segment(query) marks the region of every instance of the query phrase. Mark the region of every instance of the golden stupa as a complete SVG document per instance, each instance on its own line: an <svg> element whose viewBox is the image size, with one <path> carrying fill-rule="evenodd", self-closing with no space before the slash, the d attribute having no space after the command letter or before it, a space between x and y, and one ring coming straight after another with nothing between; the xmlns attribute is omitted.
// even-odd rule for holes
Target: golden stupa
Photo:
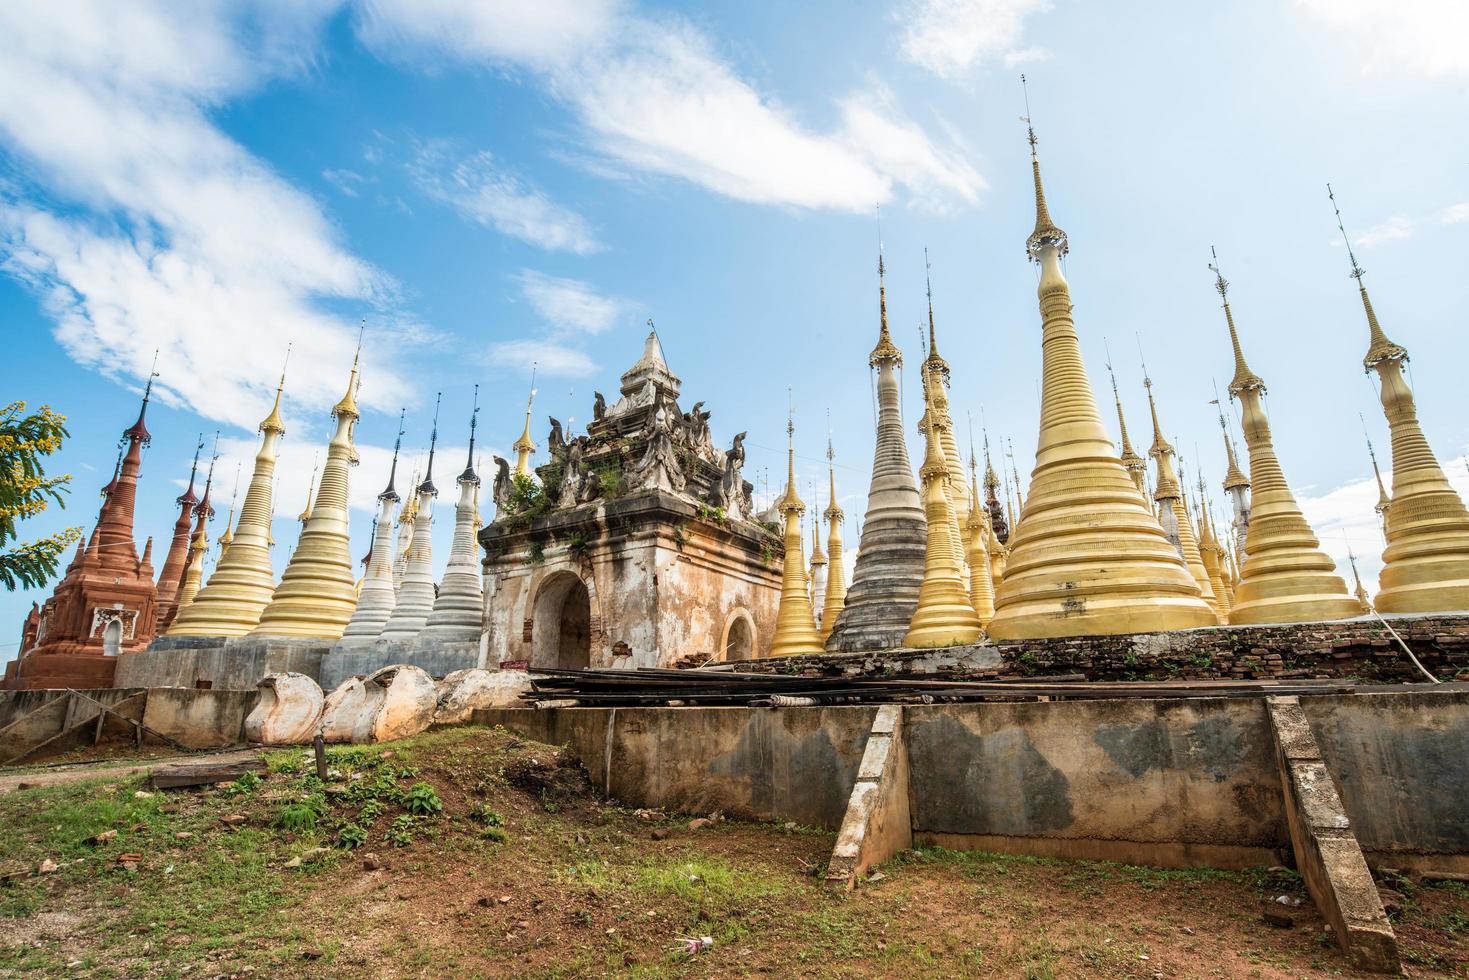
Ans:
<svg viewBox="0 0 1469 980"><path fill-rule="evenodd" d="M1102 424L1080 354L1069 289L1060 265L1068 240L1047 212L1033 130L1030 134L1037 213L1036 228L1027 241L1027 253L1042 267L1038 291L1042 323L1043 379L1041 417L1036 460L1029 491L1009 541L1009 554L996 596L996 613L987 630L997 640L1173 630L1213 624L1216 620L1120 460Z"/></svg>
<svg viewBox="0 0 1469 980"><path fill-rule="evenodd" d="M834 476L834 451L829 437L827 454L829 474L829 505L822 515L828 523L828 549L830 562L828 568L826 589L819 632L823 644L830 635L845 605L847 589L844 559L843 542L839 531L845 514L838 504Z"/></svg>
<svg viewBox="0 0 1469 980"><path fill-rule="evenodd" d="M922 430L925 436L926 455L920 472L927 530L924 574L920 588L918 603L903 642L905 647L940 647L976 642L982 626L975 609L970 603L963 575L963 566L952 529L953 515L949 508L950 472L943 444L947 400L941 375L936 365L926 364L926 411Z"/></svg>
<svg viewBox="0 0 1469 980"><path fill-rule="evenodd" d="M971 460L970 508L966 526L970 600L982 629L994 616L994 591L991 576L991 563L988 551L988 541L993 535L993 528L980 498L977 474L977 464L971 443Z"/></svg>
<svg viewBox="0 0 1469 980"><path fill-rule="evenodd" d="M962 484L963 463L957 449L947 395L937 400L941 442L947 469L944 485L949 504L949 513L955 552L962 566L967 562L965 539L969 513L968 495ZM923 366L924 376L930 384L942 385L946 390L951 385L951 370L949 364L938 354L930 270L925 249L926 282L928 310L928 355Z"/></svg>
<svg viewBox="0 0 1469 980"><path fill-rule="evenodd" d="M784 495L776 503L785 520L784 540L785 548L782 585L775 632L770 655L776 657L823 654L824 648L814 617L804 559L801 520L805 507L796 490L794 470L793 422L788 419L788 481Z"/></svg>
<svg viewBox="0 0 1469 980"><path fill-rule="evenodd" d="M535 372L533 367L531 387L528 397L525 414L523 431L519 438L513 443L511 448L517 453L517 459L514 471L515 476L531 478L530 457L536 450L536 445L530 432L533 401L536 391L534 386Z"/></svg>
<svg viewBox="0 0 1469 980"><path fill-rule="evenodd" d="M1198 548L1210 583L1215 605L1223 622L1227 622L1232 602L1224 576L1224 552L1213 527L1212 517L1208 512L1202 475L1199 482L1200 507L1197 513L1199 534Z"/></svg>
<svg viewBox="0 0 1469 980"><path fill-rule="evenodd" d="M1234 550L1242 549L1247 535L1250 513L1249 492L1251 488L1250 480L1239 467L1233 441L1221 405L1219 409L1218 418L1226 452L1227 468L1222 488L1230 499L1232 511L1231 543Z"/></svg>
<svg viewBox="0 0 1469 980"><path fill-rule="evenodd" d="M1120 438L1120 461L1141 494L1147 499L1147 493L1145 483L1147 465L1145 459L1137 453L1131 443L1126 425L1117 382L1110 363L1107 365L1114 396L1114 400L1119 424Z"/></svg>
<svg viewBox="0 0 1469 980"><path fill-rule="evenodd" d="M207 582L187 609L180 611L166 636L243 636L256 626L274 591L274 579L270 557L273 481L279 440L286 433L280 411L284 379L283 371L271 411L259 428L262 440L232 541Z"/></svg>
<svg viewBox="0 0 1469 980"><path fill-rule="evenodd" d="M1369 437L1367 438L1367 447L1376 485L1378 490L1378 499L1373 508L1379 519L1379 525L1385 540L1387 514L1391 501L1390 497L1384 485L1374 448Z"/></svg>
<svg viewBox="0 0 1469 980"><path fill-rule="evenodd" d="M812 549L808 573L808 586L813 608L813 619L819 635L821 626L821 611L824 606L825 597L827 557L822 550L819 534L820 522L817 516L813 511L811 522L812 538ZM816 498L814 486L811 486L813 502Z"/></svg>
<svg viewBox="0 0 1469 980"><path fill-rule="evenodd" d="M1304 517L1286 481L1273 445L1269 423L1262 402L1266 384L1245 363L1227 295L1228 284L1214 263L1213 268L1231 340L1235 371L1227 391L1242 404L1242 426L1248 451L1252 483L1251 506L1241 578L1229 620L1232 625L1325 621L1352 617L1360 613L1330 557L1320 550L1318 539Z"/></svg>
<svg viewBox="0 0 1469 980"><path fill-rule="evenodd" d="M1348 249L1369 329L1369 349L1363 361L1366 370L1378 373L1381 402L1391 435L1392 490L1384 521L1386 543L1374 606L1381 613L1427 613L1469 610L1469 513L1457 492L1452 488L1428 443L1417 418L1415 400L1404 373L1409 351L1388 339L1381 329L1348 239Z"/></svg>
<svg viewBox="0 0 1469 980"><path fill-rule="evenodd" d="M1158 477L1153 497L1157 503L1164 532L1170 538L1198 587L1203 598L1214 610L1217 618L1221 611L1200 551L1198 536L1192 524L1182 487L1173 465L1175 450L1162 434L1150 378L1145 375L1144 380L1154 432L1149 454L1155 462Z"/></svg>
<svg viewBox="0 0 1469 980"><path fill-rule="evenodd" d="M326 460L295 549L270 602L251 635L339 639L357 603L354 568L350 546L348 508L349 468L354 465L353 430L360 413L355 400L358 378L358 357L354 357L346 392L330 413L336 420L336 430L328 446Z"/></svg>

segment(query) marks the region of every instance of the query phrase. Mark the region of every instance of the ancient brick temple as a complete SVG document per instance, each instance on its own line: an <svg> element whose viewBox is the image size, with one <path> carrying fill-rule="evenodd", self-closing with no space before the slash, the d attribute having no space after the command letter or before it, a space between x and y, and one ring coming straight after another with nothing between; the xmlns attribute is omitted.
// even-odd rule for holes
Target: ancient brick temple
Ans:
<svg viewBox="0 0 1469 980"><path fill-rule="evenodd" d="M545 667L665 666L675 662L750 658L767 654L778 603L783 560L781 539L752 519L749 483L742 478L743 432L724 450L714 446L702 401L684 413L678 406L681 382L667 367L656 333L649 333L641 359L621 377L621 398L609 408L599 392L586 434L568 439L554 418L547 443L551 460L537 469L539 488L524 477L512 477L508 463L496 457L496 519L478 533L483 547L489 660Z"/></svg>
<svg viewBox="0 0 1469 980"><path fill-rule="evenodd" d="M3 686L8 689L77 688L104 688L112 685L117 655L144 649L155 635L157 595L151 558L151 537L140 558L134 538L134 513L142 449L151 442L145 419L151 388L151 378L136 422L122 433L125 448L111 482L103 489L103 502L98 519L85 546L80 546L53 593L40 608L33 630L28 618L24 645L18 657L7 666Z"/></svg>

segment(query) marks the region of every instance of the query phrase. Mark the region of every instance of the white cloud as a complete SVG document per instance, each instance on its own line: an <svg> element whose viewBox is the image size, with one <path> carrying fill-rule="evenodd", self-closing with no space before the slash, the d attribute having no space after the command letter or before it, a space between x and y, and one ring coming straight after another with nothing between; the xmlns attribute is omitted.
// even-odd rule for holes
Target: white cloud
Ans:
<svg viewBox="0 0 1469 980"><path fill-rule="evenodd" d="M590 254L603 248L587 221L578 213L553 201L545 194L496 162L492 153L484 151L450 162L448 148L441 143L421 147L408 169L416 183L429 196L454 208L465 218L549 251L568 251L578 254Z"/></svg>
<svg viewBox="0 0 1469 980"><path fill-rule="evenodd" d="M1415 232L1417 222L1404 215L1394 215L1385 221L1368 229L1355 237L1354 243L1361 247L1369 247L1387 242L1411 238Z"/></svg>
<svg viewBox="0 0 1469 980"><path fill-rule="evenodd" d="M374 0L362 36L366 42L390 56L436 69L446 54L473 65L528 69L579 118L591 149L630 169L685 179L732 198L757 203L862 211L892 198L897 185L921 196L936 191L970 202L983 184L968 166L956 167L954 153L935 149L924 132L888 105L885 124L900 133L906 148L896 161L893 152L841 129L824 135L802 126L789 111L738 76L703 34L676 16L652 20L607 3L591 5L584 14L572 14L560 4L499 4L510 12L485 29L484 5L468 0L436 0L428 6L406 0ZM871 120L857 118L869 131Z"/></svg>
<svg viewBox="0 0 1469 980"><path fill-rule="evenodd" d="M987 182L958 153L935 146L918 126L902 114L891 91L875 81L870 92L849 97L840 102L846 140L870 158L883 173L894 175L905 174L915 197L921 203L942 210L954 200L973 205Z"/></svg>
<svg viewBox="0 0 1469 980"><path fill-rule="evenodd" d="M294 342L296 363L316 364L321 370L297 370L288 382L292 398L315 408L340 398L356 339L353 325L323 311L317 301L328 299L383 305L395 286L385 275L346 250L318 206L221 132L208 118L208 110L310 60L315 39L332 4L264 3L252 8L101 2L70 7L65 17L46 5L0 4L0 90L25 96L0 100L0 137L15 164L16 180L0 193L0 250L5 270L34 289L57 324L56 335L73 359L110 375L142 377L160 347L161 395L212 418L252 428L265 413L287 344ZM363 401L376 407L400 403L408 386L385 364L369 366ZM58 202L54 207L21 203L21 197Z"/></svg>
<svg viewBox="0 0 1469 980"><path fill-rule="evenodd" d="M359 189L363 184L376 181L374 177L371 181L363 175L349 169L327 169L322 171L322 177L345 195L351 198L358 198L360 193Z"/></svg>
<svg viewBox="0 0 1469 980"><path fill-rule="evenodd" d="M1462 202L1445 208L1440 215L1440 221L1444 224L1454 224L1469 221L1469 202Z"/></svg>
<svg viewBox="0 0 1469 980"><path fill-rule="evenodd" d="M1297 6L1329 30L1334 39L1345 45L1347 55L1367 74L1408 74L1434 77L1469 76L1469 5L1460 0L1296 0Z"/></svg>
<svg viewBox="0 0 1469 980"><path fill-rule="evenodd" d="M900 48L903 57L933 73L946 78L958 77L978 65L997 62L1010 67L1049 57L1042 48L1021 45L1027 18L1052 10L1051 0L915 0L894 15L906 24Z"/></svg>
<svg viewBox="0 0 1469 980"><path fill-rule="evenodd" d="M597 367L585 353L550 339L521 339L492 344L489 353L490 362L498 367L512 368L523 373L529 371L534 363L541 374L549 376L584 377L596 373Z"/></svg>
<svg viewBox="0 0 1469 980"><path fill-rule="evenodd" d="M574 331L593 334L601 333L612 325L617 316L627 307L621 300L600 295L588 283L573 279L550 276L533 270L523 270L518 277L525 297L543 320L557 330Z"/></svg>

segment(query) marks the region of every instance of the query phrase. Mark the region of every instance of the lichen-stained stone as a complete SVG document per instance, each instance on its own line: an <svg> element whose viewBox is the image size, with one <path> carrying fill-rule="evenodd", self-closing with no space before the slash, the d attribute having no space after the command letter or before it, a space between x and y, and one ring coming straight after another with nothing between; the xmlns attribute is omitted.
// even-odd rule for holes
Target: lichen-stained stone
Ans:
<svg viewBox="0 0 1469 980"><path fill-rule="evenodd" d="M326 696L322 713L321 728L324 742L367 742L372 721L381 698L382 688L374 686L373 693L369 694L362 676L353 676L344 681Z"/></svg>
<svg viewBox="0 0 1469 980"><path fill-rule="evenodd" d="M495 671L479 668L471 668L452 672L436 683L438 701L432 723L440 725L468 723L475 709L512 706L517 705L520 694L530 688L529 674L524 671Z"/></svg>
<svg viewBox="0 0 1469 980"><path fill-rule="evenodd" d="M363 682L369 697L375 701L376 707L364 741L381 742L403 738L425 731L432 722L437 702L437 694L432 677L419 667L408 665L391 665L375 672ZM379 696L374 688L383 692Z"/></svg>
<svg viewBox="0 0 1469 980"><path fill-rule="evenodd" d="M313 679L303 674L289 672L265 676L259 683L260 699L245 721L245 734L248 741L268 745L283 745L304 744L314 739L322 712L324 699L321 689Z"/></svg>

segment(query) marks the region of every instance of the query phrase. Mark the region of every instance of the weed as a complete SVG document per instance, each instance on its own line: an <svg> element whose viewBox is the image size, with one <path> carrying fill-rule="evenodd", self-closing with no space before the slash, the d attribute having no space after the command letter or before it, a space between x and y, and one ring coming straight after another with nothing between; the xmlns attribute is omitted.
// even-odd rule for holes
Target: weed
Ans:
<svg viewBox="0 0 1469 980"><path fill-rule="evenodd" d="M504 827L504 819L502 815L490 808L487 802L481 802L472 809L471 814L477 820L490 827Z"/></svg>
<svg viewBox="0 0 1469 980"><path fill-rule="evenodd" d="M299 800L285 804L276 817L275 825L288 832L300 834L314 831L318 822L326 812L325 798L319 794L311 794Z"/></svg>
<svg viewBox="0 0 1469 980"><path fill-rule="evenodd" d="M230 795L242 795L254 792L262 783L260 776L254 772L247 772L234 781L225 791Z"/></svg>
<svg viewBox="0 0 1469 980"><path fill-rule="evenodd" d="M415 818L410 814L402 814L394 819L386 835L387 842L394 847L403 847L412 843L414 836Z"/></svg>
<svg viewBox="0 0 1469 980"><path fill-rule="evenodd" d="M349 823L339 829L334 842L337 847L345 849L356 849L366 844L368 839L367 830L358 824Z"/></svg>
<svg viewBox="0 0 1469 980"><path fill-rule="evenodd" d="M410 814L428 816L442 812L443 804L434 788L429 783L420 783L409 790L405 797L404 805Z"/></svg>
<svg viewBox="0 0 1469 980"><path fill-rule="evenodd" d="M508 840L508 834L502 826L493 825L482 828L480 832L480 837L487 840L497 843L502 843Z"/></svg>

